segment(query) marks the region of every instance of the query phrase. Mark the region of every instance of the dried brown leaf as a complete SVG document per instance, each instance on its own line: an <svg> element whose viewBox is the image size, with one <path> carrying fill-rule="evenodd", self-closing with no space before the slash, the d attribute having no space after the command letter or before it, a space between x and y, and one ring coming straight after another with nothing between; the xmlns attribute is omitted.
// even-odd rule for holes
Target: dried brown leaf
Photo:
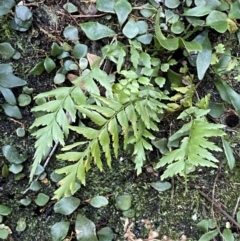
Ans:
<svg viewBox="0 0 240 241"><path fill-rule="evenodd" d="M69 73L67 75L67 79L71 82L72 82L79 77L79 76ZM84 86L84 81L81 81L79 85L79 86L84 92L86 90Z"/></svg>
<svg viewBox="0 0 240 241"><path fill-rule="evenodd" d="M159 233L156 231L151 230L149 231L148 240L150 241L154 239L159 236Z"/></svg>
<svg viewBox="0 0 240 241"><path fill-rule="evenodd" d="M96 55L87 53L87 57L90 67L94 64L93 63L99 59L100 59L100 57Z"/></svg>

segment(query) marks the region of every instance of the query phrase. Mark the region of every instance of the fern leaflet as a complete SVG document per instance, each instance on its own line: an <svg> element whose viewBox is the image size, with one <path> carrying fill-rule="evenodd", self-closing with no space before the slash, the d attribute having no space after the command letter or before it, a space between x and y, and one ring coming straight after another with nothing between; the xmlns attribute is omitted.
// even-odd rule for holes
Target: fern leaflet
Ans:
<svg viewBox="0 0 240 241"><path fill-rule="evenodd" d="M193 167L202 166L213 167L217 167L215 163L219 161L214 156L210 151L214 151L219 152L223 150L217 146L211 141L206 138L211 137L221 137L225 135L225 132L221 129L225 126L221 124L208 123L204 116L210 110L202 110L195 107L190 107L190 108L181 113L181 115L177 118L187 118L188 114L192 114L195 109L195 117L191 118L190 122L186 124L179 130L173 135L169 139L170 142L183 137L181 144L179 148L169 152L164 156L160 160L157 164L155 168L163 167L167 165L167 168L161 177L163 179L179 174L186 176L189 171Z"/></svg>
<svg viewBox="0 0 240 241"><path fill-rule="evenodd" d="M76 113L75 104L85 104L86 99L83 93L79 87L75 86L71 87L63 87L59 88L37 95L34 99L48 98L52 98L50 101L42 104L33 108L32 107L32 112L36 112L43 111L48 113L43 115L35 119L34 123L31 125L30 129L37 127L41 127L31 135L35 136L37 139L35 146L36 150L34 156L34 160L31 171L30 176L30 181L32 180L38 165L42 160L46 153L46 150L50 147L52 147L54 141L60 143L63 147L65 144L64 137L68 136L69 132L68 126L69 124L68 114L72 122L76 120Z"/></svg>

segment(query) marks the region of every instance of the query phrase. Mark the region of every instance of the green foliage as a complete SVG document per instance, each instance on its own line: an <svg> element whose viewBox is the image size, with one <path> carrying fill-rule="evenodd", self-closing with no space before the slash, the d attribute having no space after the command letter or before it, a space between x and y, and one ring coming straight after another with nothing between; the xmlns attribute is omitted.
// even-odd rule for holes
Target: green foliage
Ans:
<svg viewBox="0 0 240 241"><path fill-rule="evenodd" d="M125 149L132 147L132 157L138 175L140 174L143 166L147 160L147 153L153 150L153 145L165 114L181 110L178 119L186 123L167 140L169 149L154 167L167 167L161 179L179 174L185 177L198 166L215 167L218 161L213 153L223 151L209 138L214 137L222 137L223 148L230 168L234 167L234 159L230 145L225 138L224 125L210 123L206 117L209 113L209 95L197 102L195 96L195 82L202 80L206 75L210 71L219 76L231 70L237 70L238 59L231 56L231 51L222 44L214 46L207 35L211 30L222 34L228 30L232 34L236 29L235 19L237 15L232 9L228 12L232 4L222 5L220 1L216 0L210 3L198 1L191 6L190 2L166 1L167 9L159 7L158 3L143 5L140 12L144 17L150 18L154 16L155 20L152 26L153 32L146 21L142 20L138 21L128 16L134 10L127 0L120 0L115 3L108 4L104 1L98 0L95 5L99 11L116 14L120 26L121 36L125 36L129 41L120 41L113 26L107 26L97 22L85 22L80 24L81 29L88 38L94 41L108 37L113 38L110 44L105 45L101 50L102 56L95 61L85 58L88 51L87 46L78 42L78 27L69 25L63 31L64 36L70 43L52 44L51 53L31 70L30 74L39 75L45 70L49 73L55 70L59 59L61 64L54 78L54 84L62 84L69 72L74 70L78 73L72 87L59 87L51 91L37 95L35 98L39 103L42 98L47 98L49 102L44 102L31 110L40 113L31 127L33 134L37 140L35 144L36 150L30 176L32 180L38 165L43 158L48 148L53 146L53 142L58 142L63 146L61 154L57 155L58 159L66 161L66 165L55 172L66 175L59 181L60 186L55 192L54 198L59 199L64 196L73 195L79 187L79 181L85 185L86 181L86 173L94 163L102 172L104 160L110 168L113 160L118 157L119 147ZM223 81L214 82L223 99L238 110L236 103L238 95ZM80 136L80 141L65 145L70 130ZM184 60L175 59L174 54L176 50L183 52ZM107 61L113 65L114 72L110 73L104 67ZM71 5L65 7L70 14L75 11L75 7ZM177 14L176 8L183 8L183 15ZM78 115L79 123L75 122ZM197 78L193 75L197 72ZM83 124L88 122L87 126Z"/></svg>
<svg viewBox="0 0 240 241"><path fill-rule="evenodd" d="M230 228L226 228L222 231L224 232L219 233L219 229L216 228L216 224L214 220L212 219L202 219L197 225L198 228L204 232L204 234L200 237L199 241L209 241L213 239L219 234L224 239L222 240L230 241L234 241L235 239L233 234Z"/></svg>
<svg viewBox="0 0 240 241"><path fill-rule="evenodd" d="M218 137L226 135L222 129L225 126L221 124L216 124L210 123L205 119L205 115L209 112L209 110L199 109L196 107L190 107L182 112L177 119L185 119L190 118L190 121L182 126L180 129L169 138L169 142L178 140L181 138L183 138L180 145L178 149L171 151L167 153L162 157L158 163L155 168L163 167L163 166L167 165L167 169L160 178L163 179L174 176L175 175L180 174L186 177L189 172L198 166L217 167L215 163L219 161L214 157L210 151L223 151L217 145L207 139L209 137Z"/></svg>
<svg viewBox="0 0 240 241"><path fill-rule="evenodd" d="M69 127L68 129L69 122L76 121L76 113L75 104L84 104L86 99L85 95L83 93L80 88L74 87L63 87L59 88L37 95L34 99L48 98L52 98L52 100L35 107L31 110L34 112L42 111L45 112L43 115L37 118L30 128L41 127L33 134L37 139L35 144L36 150L34 157L34 161L31 172L30 177L31 181L38 165L46 154L47 148L52 147L54 141L58 142L62 145L65 145L64 136L67 137L69 132ZM68 114L66 116L65 110Z"/></svg>
<svg viewBox="0 0 240 241"><path fill-rule="evenodd" d="M11 10L15 5L15 1L13 0L6 1L4 0L0 0L0 16L1 16L5 15L11 11Z"/></svg>
<svg viewBox="0 0 240 241"><path fill-rule="evenodd" d="M18 77L13 74L13 70L10 64L0 64L0 91L6 101L7 102L1 105L4 110L5 114L9 116L17 119L21 119L22 117L21 113L19 109L16 105L17 104L16 99L11 89L17 87L26 85L26 81Z"/></svg>
<svg viewBox="0 0 240 241"><path fill-rule="evenodd" d="M18 5L15 7L14 18L13 20L12 20L10 25L12 29L17 30L23 32L27 31L30 27L32 23L32 13L30 9L26 6L22 5Z"/></svg>

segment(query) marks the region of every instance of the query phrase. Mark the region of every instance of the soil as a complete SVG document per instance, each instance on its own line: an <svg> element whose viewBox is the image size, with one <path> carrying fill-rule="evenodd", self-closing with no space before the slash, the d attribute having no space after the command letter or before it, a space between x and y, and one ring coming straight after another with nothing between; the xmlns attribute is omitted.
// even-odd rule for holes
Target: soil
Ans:
<svg viewBox="0 0 240 241"><path fill-rule="evenodd" d="M12 210L11 214L3 217L2 223L10 228L12 232L7 241L50 241L50 228L54 223L68 219L71 223L68 235L68 240L76 240L74 233L74 225L77 214L83 214L95 223L97 231L104 227L110 227L113 231L115 236L114 240L124 240L124 225L126 221L121 212L116 209L115 198L122 194L130 194L134 197L131 208L136 212L134 218L129 219L129 223L135 223L131 231L139 238L147 238L149 231L142 220L151 220L153 230L159 231L160 238L165 235L177 241L183 234L187 236L188 240L198 240L202 233L197 229L196 225L200 220L214 216L221 230L225 227L227 220L225 216L221 214L217 208L213 208L211 203L202 196L199 190L205 192L210 198L214 197L231 216L239 196L240 171L239 154L239 136L238 129L229 130L237 161L236 166L232 172L224 167L224 157L219 155L220 163L218 169L199 169L189 178L187 193L182 178L167 180L173 184L171 189L160 193L151 187L151 183L158 181L162 170L157 173L151 171L151 167L159 158L156 151L151 154L149 159L145 165L141 174L137 177L130 154L124 152L119 155L119 159L113 161L113 168L104 167L105 172L101 172L96 168L92 168L87 175L87 186L82 186L75 196L81 200L81 204L72 215L66 216L55 213L53 209L56 200L51 200L43 207L38 207L34 201L28 206L20 205L20 199L27 198L34 200L40 191L52 197L57 185L49 178L52 172L63 165L53 157L46 169L46 178L41 183L41 189L36 192L30 190L23 194L29 186L29 170L32 163L34 151L34 139L28 129L35 119L30 109L35 105L34 99L29 106L20 108L23 118L18 121L6 116L0 108L0 146L9 145L15 146L20 153L26 153L28 158L20 175L11 174L6 177L0 176L0 204L9 206ZM27 86L34 89L33 97L37 94L54 88L53 75L45 73L39 76L28 76L29 71L46 56L50 49L52 42L51 35L56 42L61 39L63 28L69 24L74 24L90 20L92 18L72 18L63 11L63 6L67 1L58 1L51 0L40 2L36 6L29 4L34 15L32 27L25 33L16 32L7 28L0 32L0 42L8 41L21 52L21 60L11 60L15 75L27 80ZM207 77L199 86L198 90L200 97L210 92L215 101L219 101L219 96L212 82ZM98 195L108 196L109 204L105 207L97 209L89 205L87 200ZM80 32L81 43L88 44L91 53L99 54L103 41L91 42ZM173 131L178 129L177 123L171 120L172 116L165 123L160 135L166 137ZM16 232L17 223L20 218L25 220L27 227L23 232ZM25 137L20 138L15 134L18 127L23 127L26 131ZM7 162L0 152L0 170ZM85 12L81 7L82 14L96 14L94 7ZM17 96L22 92L22 88L16 88L13 93ZM0 18L0 24L8 21L9 16ZM240 85L235 82L234 87L236 91L240 90ZM240 240L237 230L233 230L236 235ZM8 31L8 37L3 31ZM4 103L1 95L0 102ZM0 60L0 64L7 61ZM55 153L60 153L58 148ZM104 18L98 21L106 21ZM169 124L173 125L172 130Z"/></svg>

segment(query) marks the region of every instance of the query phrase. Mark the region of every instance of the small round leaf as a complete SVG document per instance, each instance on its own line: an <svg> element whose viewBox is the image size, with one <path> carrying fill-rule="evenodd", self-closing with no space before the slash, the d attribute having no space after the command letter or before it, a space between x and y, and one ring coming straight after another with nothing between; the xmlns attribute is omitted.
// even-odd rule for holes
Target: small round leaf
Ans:
<svg viewBox="0 0 240 241"><path fill-rule="evenodd" d="M39 182L40 181L33 181L30 185L29 189L35 191L36 191L40 190L41 186Z"/></svg>
<svg viewBox="0 0 240 241"><path fill-rule="evenodd" d="M105 206L109 203L108 202L107 198L106 198L102 196L97 196L93 198L90 200L90 203L93 207L98 208L103 207L101 206Z"/></svg>
<svg viewBox="0 0 240 241"><path fill-rule="evenodd" d="M117 196L116 201L116 208L119 210L123 211L127 210L131 207L132 197L131 195L127 194L123 195Z"/></svg>
<svg viewBox="0 0 240 241"><path fill-rule="evenodd" d="M9 234L9 233L7 229L0 229L0 238L4 240L4 239L8 239L7 238Z"/></svg>
<svg viewBox="0 0 240 241"><path fill-rule="evenodd" d="M171 183L167 182L162 182L158 181L158 182L151 183L151 186L159 192L162 192L171 188Z"/></svg>
<svg viewBox="0 0 240 241"><path fill-rule="evenodd" d="M8 206L2 205L0 203L0 215L5 216L9 215L12 211L11 208L7 207Z"/></svg>
<svg viewBox="0 0 240 241"><path fill-rule="evenodd" d="M80 204L80 200L78 198L72 197L63 197L62 199L57 202L54 206L54 210L57 214L58 213L65 215L68 215L75 211L79 205Z"/></svg>
<svg viewBox="0 0 240 241"><path fill-rule="evenodd" d="M64 37L68 39L73 41L77 41L78 39L78 29L75 27L70 25L66 27L63 32Z"/></svg>
<svg viewBox="0 0 240 241"><path fill-rule="evenodd" d="M137 25L134 19L131 18L126 24L123 29L123 33L126 37L131 39L135 37L139 32L138 26Z"/></svg>
<svg viewBox="0 0 240 241"><path fill-rule="evenodd" d="M171 25L171 31L176 34L181 34L185 29L184 23L182 21L178 21L174 23Z"/></svg>
<svg viewBox="0 0 240 241"><path fill-rule="evenodd" d="M60 73L57 73L54 78L54 83L57 84L62 84L65 80L65 75Z"/></svg>
<svg viewBox="0 0 240 241"><path fill-rule="evenodd" d="M11 164L9 168L9 171L15 174L17 174L21 172L23 168L23 165L19 164Z"/></svg>
<svg viewBox="0 0 240 241"><path fill-rule="evenodd" d="M67 3L63 5L63 8L69 13L73 13L78 11L78 9L74 4L70 3Z"/></svg>
<svg viewBox="0 0 240 241"><path fill-rule="evenodd" d="M29 95L25 94L20 94L18 98L19 106L23 107L29 105L31 102L31 97Z"/></svg>
<svg viewBox="0 0 240 241"><path fill-rule="evenodd" d="M39 193L36 199L34 200L37 205L40 206L44 206L49 200L51 198L43 193Z"/></svg>
<svg viewBox="0 0 240 241"><path fill-rule="evenodd" d="M112 241L114 238L114 234L111 228L107 227L105 227L101 229L97 232L97 235L99 239L99 241Z"/></svg>
<svg viewBox="0 0 240 241"><path fill-rule="evenodd" d="M16 231L19 232L21 232L25 230L27 225L26 226L26 222L24 218L20 218L17 223Z"/></svg>
<svg viewBox="0 0 240 241"><path fill-rule="evenodd" d="M66 236L68 232L69 228L70 222L66 221L61 221L63 222L58 222L54 224L51 228L51 233L52 241L62 241Z"/></svg>
<svg viewBox="0 0 240 241"><path fill-rule="evenodd" d="M10 43L4 42L5 43L0 43L0 57L4 59L9 59L14 55L15 51L15 50L11 45Z"/></svg>
<svg viewBox="0 0 240 241"><path fill-rule="evenodd" d="M77 44L74 46L73 53L74 57L77 59L79 59L85 57L85 56L87 53L87 49L88 49L87 45L83 44Z"/></svg>
<svg viewBox="0 0 240 241"><path fill-rule="evenodd" d="M44 67L47 72L48 73L52 72L52 69L53 71L56 67L56 64L55 63L51 58L47 57L46 57L44 61Z"/></svg>
<svg viewBox="0 0 240 241"><path fill-rule="evenodd" d="M26 199L22 199L19 201L22 205L27 206L31 204L31 199L29 198L24 198Z"/></svg>
<svg viewBox="0 0 240 241"><path fill-rule="evenodd" d="M24 137L25 135L25 129L23 128L18 128L16 131L18 137Z"/></svg>

